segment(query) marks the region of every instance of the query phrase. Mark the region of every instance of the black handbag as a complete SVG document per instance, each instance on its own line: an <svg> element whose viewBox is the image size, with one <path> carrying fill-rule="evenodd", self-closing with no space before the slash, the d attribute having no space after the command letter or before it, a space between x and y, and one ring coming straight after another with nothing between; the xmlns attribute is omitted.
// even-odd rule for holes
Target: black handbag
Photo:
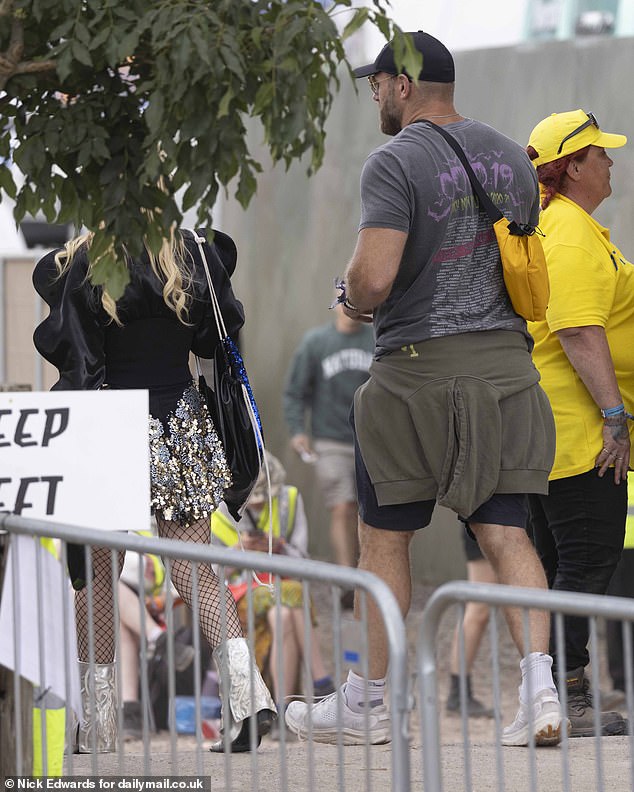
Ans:
<svg viewBox="0 0 634 792"><path fill-rule="evenodd" d="M212 380L208 385L200 369L200 362L197 357L199 390L205 401L223 447L233 483L224 493L224 500L231 515L237 520L241 519L243 510L261 471L264 452L264 444L259 414L241 355L232 339L228 336L212 281L204 245L205 239L195 234L206 275L219 339L211 364Z"/></svg>

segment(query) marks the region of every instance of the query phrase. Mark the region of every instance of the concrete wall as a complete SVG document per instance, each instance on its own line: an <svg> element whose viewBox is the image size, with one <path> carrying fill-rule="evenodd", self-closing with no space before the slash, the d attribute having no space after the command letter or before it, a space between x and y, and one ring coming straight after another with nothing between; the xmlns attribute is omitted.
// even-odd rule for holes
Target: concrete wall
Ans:
<svg viewBox="0 0 634 792"><path fill-rule="evenodd" d="M13 256L0 260L0 278L2 285L0 293L4 295L4 300L0 300L1 349L0 386L29 386L33 389L39 388L48 389L57 378L53 367L37 359L31 340L34 328L41 320L43 307L32 286L31 279L34 260L28 253L23 256Z"/></svg>
<svg viewBox="0 0 634 792"><path fill-rule="evenodd" d="M289 450L281 409L281 392L289 358L306 328L329 321L328 306L331 300L333 277L342 274L355 243L359 213L358 178L365 156L385 139L378 129L377 110L365 81L358 81L358 96L346 76L328 124L327 153L323 168L309 180L302 166L272 168L261 177L256 198L247 212L230 200L223 209L223 228L236 239L240 257L233 284L246 307L247 321L243 341L249 369L262 413L269 447L286 463L290 481L299 485L308 503L313 554L324 558L328 555L327 523L311 473ZM457 54L457 108L463 115L484 120L525 145L532 127L549 113L581 108L594 112L605 130L634 135L634 107L622 91L634 74L634 38L554 42L493 50L465 52ZM417 578L436 583L465 574L458 522L445 510L437 509L432 526L415 539L412 561ZM634 193L630 187L634 168L634 144L614 153L613 195L596 213L597 219L612 228L613 238L627 256L634 257Z"/></svg>

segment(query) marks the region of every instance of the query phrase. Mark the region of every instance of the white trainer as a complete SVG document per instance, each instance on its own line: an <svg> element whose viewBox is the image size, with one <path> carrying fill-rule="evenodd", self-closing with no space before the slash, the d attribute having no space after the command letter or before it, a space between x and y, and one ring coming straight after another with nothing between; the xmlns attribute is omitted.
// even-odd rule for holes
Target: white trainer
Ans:
<svg viewBox="0 0 634 792"><path fill-rule="evenodd" d="M561 740L562 728L570 728L567 719L562 719L561 708L557 692L550 689L544 689L535 696L532 706L532 724L529 720L529 713L528 706L520 702L520 707L513 724L503 729L502 744L506 746L527 746L530 741L530 727L532 727L535 745L540 746L558 745Z"/></svg>
<svg viewBox="0 0 634 792"><path fill-rule="evenodd" d="M391 720L385 705L374 706L368 713L356 713L348 707L343 688L315 703L310 710L306 702L292 701L286 709L285 720L288 728L304 740L309 737L309 716L312 722L312 738L315 742L337 744L340 734L343 745L385 744L391 742ZM341 720L339 720L337 696L341 695Z"/></svg>

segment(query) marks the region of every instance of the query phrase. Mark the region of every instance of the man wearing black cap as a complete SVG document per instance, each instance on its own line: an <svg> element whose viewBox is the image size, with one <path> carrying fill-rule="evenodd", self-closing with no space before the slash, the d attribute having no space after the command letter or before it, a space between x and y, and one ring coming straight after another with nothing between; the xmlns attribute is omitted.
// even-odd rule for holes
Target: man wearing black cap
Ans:
<svg viewBox="0 0 634 792"><path fill-rule="evenodd" d="M523 148L486 124L461 116L454 107L454 61L446 47L428 33L407 33L422 56L422 67L416 79L396 66L392 44L386 45L372 64L356 70L357 77L367 77L380 114L381 130L393 138L370 154L361 175L361 220L358 241L342 285L341 301L348 316L375 323L376 353L369 379L356 393L354 407L356 473L359 504L360 567L374 572L390 585L406 615L411 595L409 545L415 531L429 524L436 501L454 510L473 532L501 583L547 589L544 572L525 531L527 516L526 493L545 493L555 450L552 414L530 354L532 342L524 320L514 312L503 279L499 250L491 223L475 197L465 171L453 149L427 120L441 126L459 142L485 190L509 218L536 226L539 212L537 178ZM382 699L389 652L378 612L369 601L369 680L350 672L338 703L336 693L310 709L302 702L292 702L285 713L288 726L306 737L311 717L314 740L336 743L339 734L345 744L389 742L391 725ZM558 744L563 724L549 656L549 617L541 611L528 613L530 636L526 646L520 610L506 609L509 628L521 655L520 709L513 723L503 731L504 745Z"/></svg>

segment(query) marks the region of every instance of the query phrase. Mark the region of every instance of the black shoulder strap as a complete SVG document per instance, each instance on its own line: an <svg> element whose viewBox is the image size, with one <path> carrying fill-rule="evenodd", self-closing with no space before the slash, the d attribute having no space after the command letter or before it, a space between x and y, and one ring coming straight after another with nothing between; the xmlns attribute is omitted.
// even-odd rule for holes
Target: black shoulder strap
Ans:
<svg viewBox="0 0 634 792"><path fill-rule="evenodd" d="M426 119L418 119L418 121L426 123L440 134L453 149L460 160L469 178L474 192L479 200L482 207L486 212L493 223L501 219L504 215L495 205L486 192L476 176L462 148L455 138L440 126L437 125Z"/></svg>

